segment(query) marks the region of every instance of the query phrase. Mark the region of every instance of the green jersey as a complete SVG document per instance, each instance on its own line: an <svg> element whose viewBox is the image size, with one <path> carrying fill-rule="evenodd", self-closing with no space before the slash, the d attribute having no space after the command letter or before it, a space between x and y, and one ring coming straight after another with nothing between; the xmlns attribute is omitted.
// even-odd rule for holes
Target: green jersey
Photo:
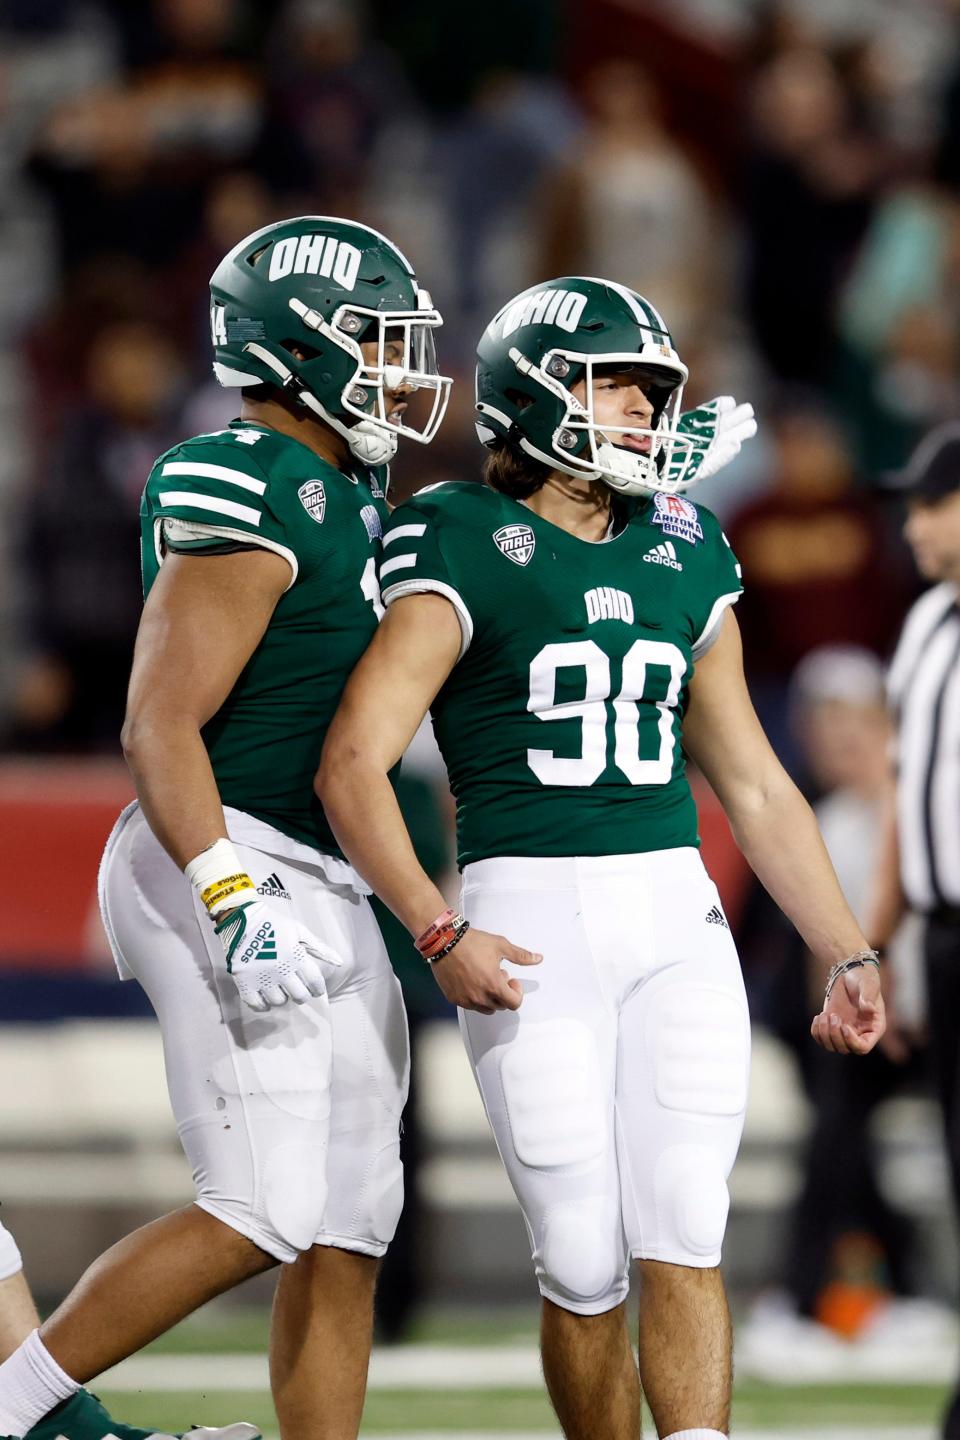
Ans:
<svg viewBox="0 0 960 1440"><path fill-rule="evenodd" d="M380 579L385 604L416 591L446 595L457 611L462 633L461 656L431 707L434 727L457 803L459 864L497 856L550 856L631 853L698 844L696 809L685 773L681 728L694 662L714 640L725 609L741 592L740 569L713 513L676 495L629 502L623 527L602 543L587 543L484 485L467 483L433 486L394 510L384 537Z"/></svg>
<svg viewBox="0 0 960 1440"><path fill-rule="evenodd" d="M195 437L168 450L154 463L140 506L144 591L148 594L167 551L219 551L252 546L273 550L288 561L292 575L262 638L223 705L202 731L222 802L252 815L287 835L330 855L341 855L312 786L324 738L350 672L371 639L382 612L375 571L387 513L382 472L359 467L350 475L335 469L300 442L271 429L237 421L221 432Z"/></svg>

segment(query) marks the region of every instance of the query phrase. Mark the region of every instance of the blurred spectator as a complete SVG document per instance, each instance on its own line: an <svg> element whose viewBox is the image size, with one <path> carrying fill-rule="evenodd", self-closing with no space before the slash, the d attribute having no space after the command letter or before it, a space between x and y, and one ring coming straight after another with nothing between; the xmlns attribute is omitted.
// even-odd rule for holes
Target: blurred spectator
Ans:
<svg viewBox="0 0 960 1440"><path fill-rule="evenodd" d="M246 162L256 151L264 121L263 78L258 68L229 43L241 9L234 0L164 0L151 11L160 31L151 63L129 73L120 83L95 88L60 105L41 128L35 142L32 175L48 194L56 212L63 264L71 266L99 252L133 255L149 264L166 264L193 235L205 186L220 167ZM269 149L270 159L285 166L287 149L279 145Z"/></svg>
<svg viewBox="0 0 960 1440"><path fill-rule="evenodd" d="M884 655L892 642L905 599L903 567L876 506L854 489L851 462L837 424L815 400L797 399L784 406L769 425L776 467L771 490L739 510L730 523L729 537L742 565L746 589L738 614L743 633L746 666L755 702L777 752L795 773L800 760L787 723L787 693L790 676L802 657L819 645L848 641Z"/></svg>
<svg viewBox="0 0 960 1440"><path fill-rule="evenodd" d="M693 165L666 130L656 91L641 67L630 59L603 62L586 75L583 90L590 121L572 153L548 178L544 242L540 273L545 276L581 273L612 277L648 296L662 313L679 344L702 343L704 326L715 325L728 300L729 250L724 243L724 224Z"/></svg>
<svg viewBox="0 0 960 1440"><path fill-rule="evenodd" d="M30 657L15 697L13 744L28 748L117 749L133 642L142 605L138 544L139 497L154 458L172 442L184 377L178 354L163 330L146 322L118 322L106 326L91 346L86 369L87 398L68 421L43 480L26 500L25 526L31 573Z"/></svg>
<svg viewBox="0 0 960 1440"><path fill-rule="evenodd" d="M884 1299L911 1294L912 1224L888 1202L877 1179L877 1156L868 1121L876 1106L904 1085L905 1070L878 1050L859 1064L845 1067L810 1041L805 1075L815 1114L805 1153L803 1186L794 1208L785 1283L798 1315L817 1318L850 1337L858 1331ZM864 917L882 833L882 818L888 793L890 727L886 712L882 666L870 651L833 645L810 652L796 669L791 689L792 710L810 772L822 797L815 807L818 823L846 897L855 914ZM805 1023L826 979L808 958L808 985L797 987L797 1002ZM867 1275L835 1274L835 1266L849 1265L851 1256L871 1256Z"/></svg>
<svg viewBox="0 0 960 1440"><path fill-rule="evenodd" d="M935 423L956 415L960 397L958 334L960 311L956 298L960 271L960 202L954 194L916 182L893 189L879 205L841 297L838 326L844 343L838 388L866 475L872 476L903 463L921 433Z"/></svg>
<svg viewBox="0 0 960 1440"><path fill-rule="evenodd" d="M776 53L754 80L752 141L745 159L744 217L746 232L746 306L760 347L774 374L780 379L823 384L828 379L833 359L833 308L836 290L868 223L874 194L887 158L881 145L853 116L849 97L830 57L824 50L798 45Z"/></svg>
<svg viewBox="0 0 960 1440"><path fill-rule="evenodd" d="M371 37L361 0L295 0L280 19L269 56L272 132L281 144L283 136L295 136L304 167L300 176L288 176L289 186L309 198L307 211L360 216L368 203L367 188L371 156L381 132L388 127L393 135L403 114L415 105L395 57Z"/></svg>

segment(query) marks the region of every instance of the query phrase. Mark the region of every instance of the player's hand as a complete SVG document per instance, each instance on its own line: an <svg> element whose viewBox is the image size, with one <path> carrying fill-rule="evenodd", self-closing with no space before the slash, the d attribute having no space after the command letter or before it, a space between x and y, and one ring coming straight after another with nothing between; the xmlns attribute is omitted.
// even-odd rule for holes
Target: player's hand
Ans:
<svg viewBox="0 0 960 1440"><path fill-rule="evenodd" d="M522 1002L523 990L520 980L509 976L501 967L504 961L520 965L535 965L541 963L543 956L516 946L503 937L471 928L448 955L431 966L437 981L446 998L460 1008L491 1014L498 1010L517 1010Z"/></svg>
<svg viewBox="0 0 960 1440"><path fill-rule="evenodd" d="M839 976L822 1011L814 1017L811 1027L813 1038L826 1050L841 1054L863 1055L872 1050L884 1034L886 1024L884 1003L879 973L874 965L861 965Z"/></svg>
<svg viewBox="0 0 960 1440"><path fill-rule="evenodd" d="M732 396L721 396L681 414L676 428L680 435L687 437L691 444L675 443L665 477L673 481L672 489L682 491L698 481L712 476L735 458L744 443L757 434L757 425L752 405L748 403L738 405Z"/></svg>
<svg viewBox="0 0 960 1440"><path fill-rule="evenodd" d="M223 946L227 967L245 1004L258 1011L285 1004L288 999L300 1004L325 994L326 988L320 964L342 965L341 957L328 945L323 943L276 900L259 899L237 906L216 922L215 930Z"/></svg>

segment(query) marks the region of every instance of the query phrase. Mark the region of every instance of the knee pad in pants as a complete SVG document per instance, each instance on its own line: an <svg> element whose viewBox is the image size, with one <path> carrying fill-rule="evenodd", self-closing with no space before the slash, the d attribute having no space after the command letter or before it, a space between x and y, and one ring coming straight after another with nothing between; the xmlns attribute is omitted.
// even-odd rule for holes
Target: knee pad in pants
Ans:
<svg viewBox="0 0 960 1440"><path fill-rule="evenodd" d="M600 1196L560 1203L546 1213L543 1219L537 1267L537 1276L541 1292L560 1305L580 1313L600 1313L613 1308L625 1298L628 1286L626 1253L618 1209L610 1200Z"/></svg>

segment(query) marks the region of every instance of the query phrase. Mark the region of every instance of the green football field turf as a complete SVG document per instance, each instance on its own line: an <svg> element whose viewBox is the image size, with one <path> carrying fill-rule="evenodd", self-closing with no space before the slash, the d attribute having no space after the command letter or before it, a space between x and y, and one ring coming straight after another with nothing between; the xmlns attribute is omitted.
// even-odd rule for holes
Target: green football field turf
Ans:
<svg viewBox="0 0 960 1440"><path fill-rule="evenodd" d="M252 1371L256 1363L262 1375L267 1313L210 1309L145 1351L163 1365L162 1357L209 1356L210 1389L166 1389L161 1374L152 1388L110 1390L109 1381L93 1386L117 1418L146 1427L182 1430L194 1424L221 1424L240 1418L255 1422L270 1436L278 1430L269 1395ZM744 1378L736 1387L733 1435L789 1436L828 1434L832 1440L876 1434L879 1439L935 1440L935 1423L945 1395L941 1386L865 1384L773 1385ZM557 1436L557 1426L541 1387L451 1387L449 1374L445 1386L396 1389L375 1387L368 1395L362 1435L452 1436L467 1433L485 1437ZM459 1314L446 1312L424 1318L410 1337L415 1344L472 1347L531 1345L535 1341L536 1321L530 1312ZM224 1389L216 1370L246 1354L251 1358L251 1389L243 1389L242 1378L236 1389ZM411 1365L416 1364L417 1349L409 1350ZM656 1435L648 1420L644 1436ZM403 1348L391 1352L402 1360Z"/></svg>
<svg viewBox="0 0 960 1440"><path fill-rule="evenodd" d="M942 1396L934 1387L891 1387L878 1394L876 1386L784 1388L750 1384L738 1388L734 1412L734 1429L810 1431L813 1438L817 1429L870 1431L893 1440L909 1428L926 1426L932 1439ZM364 1435L473 1431L493 1435L505 1432L556 1435L556 1425L542 1392L510 1390L424 1391L376 1391L368 1395L363 1431ZM261 1392L217 1393L112 1393L103 1389L101 1397L115 1416L133 1424L176 1430L195 1424L215 1425L238 1419L250 1420L275 1435L276 1421L269 1397ZM646 1434L655 1434L648 1423Z"/></svg>

